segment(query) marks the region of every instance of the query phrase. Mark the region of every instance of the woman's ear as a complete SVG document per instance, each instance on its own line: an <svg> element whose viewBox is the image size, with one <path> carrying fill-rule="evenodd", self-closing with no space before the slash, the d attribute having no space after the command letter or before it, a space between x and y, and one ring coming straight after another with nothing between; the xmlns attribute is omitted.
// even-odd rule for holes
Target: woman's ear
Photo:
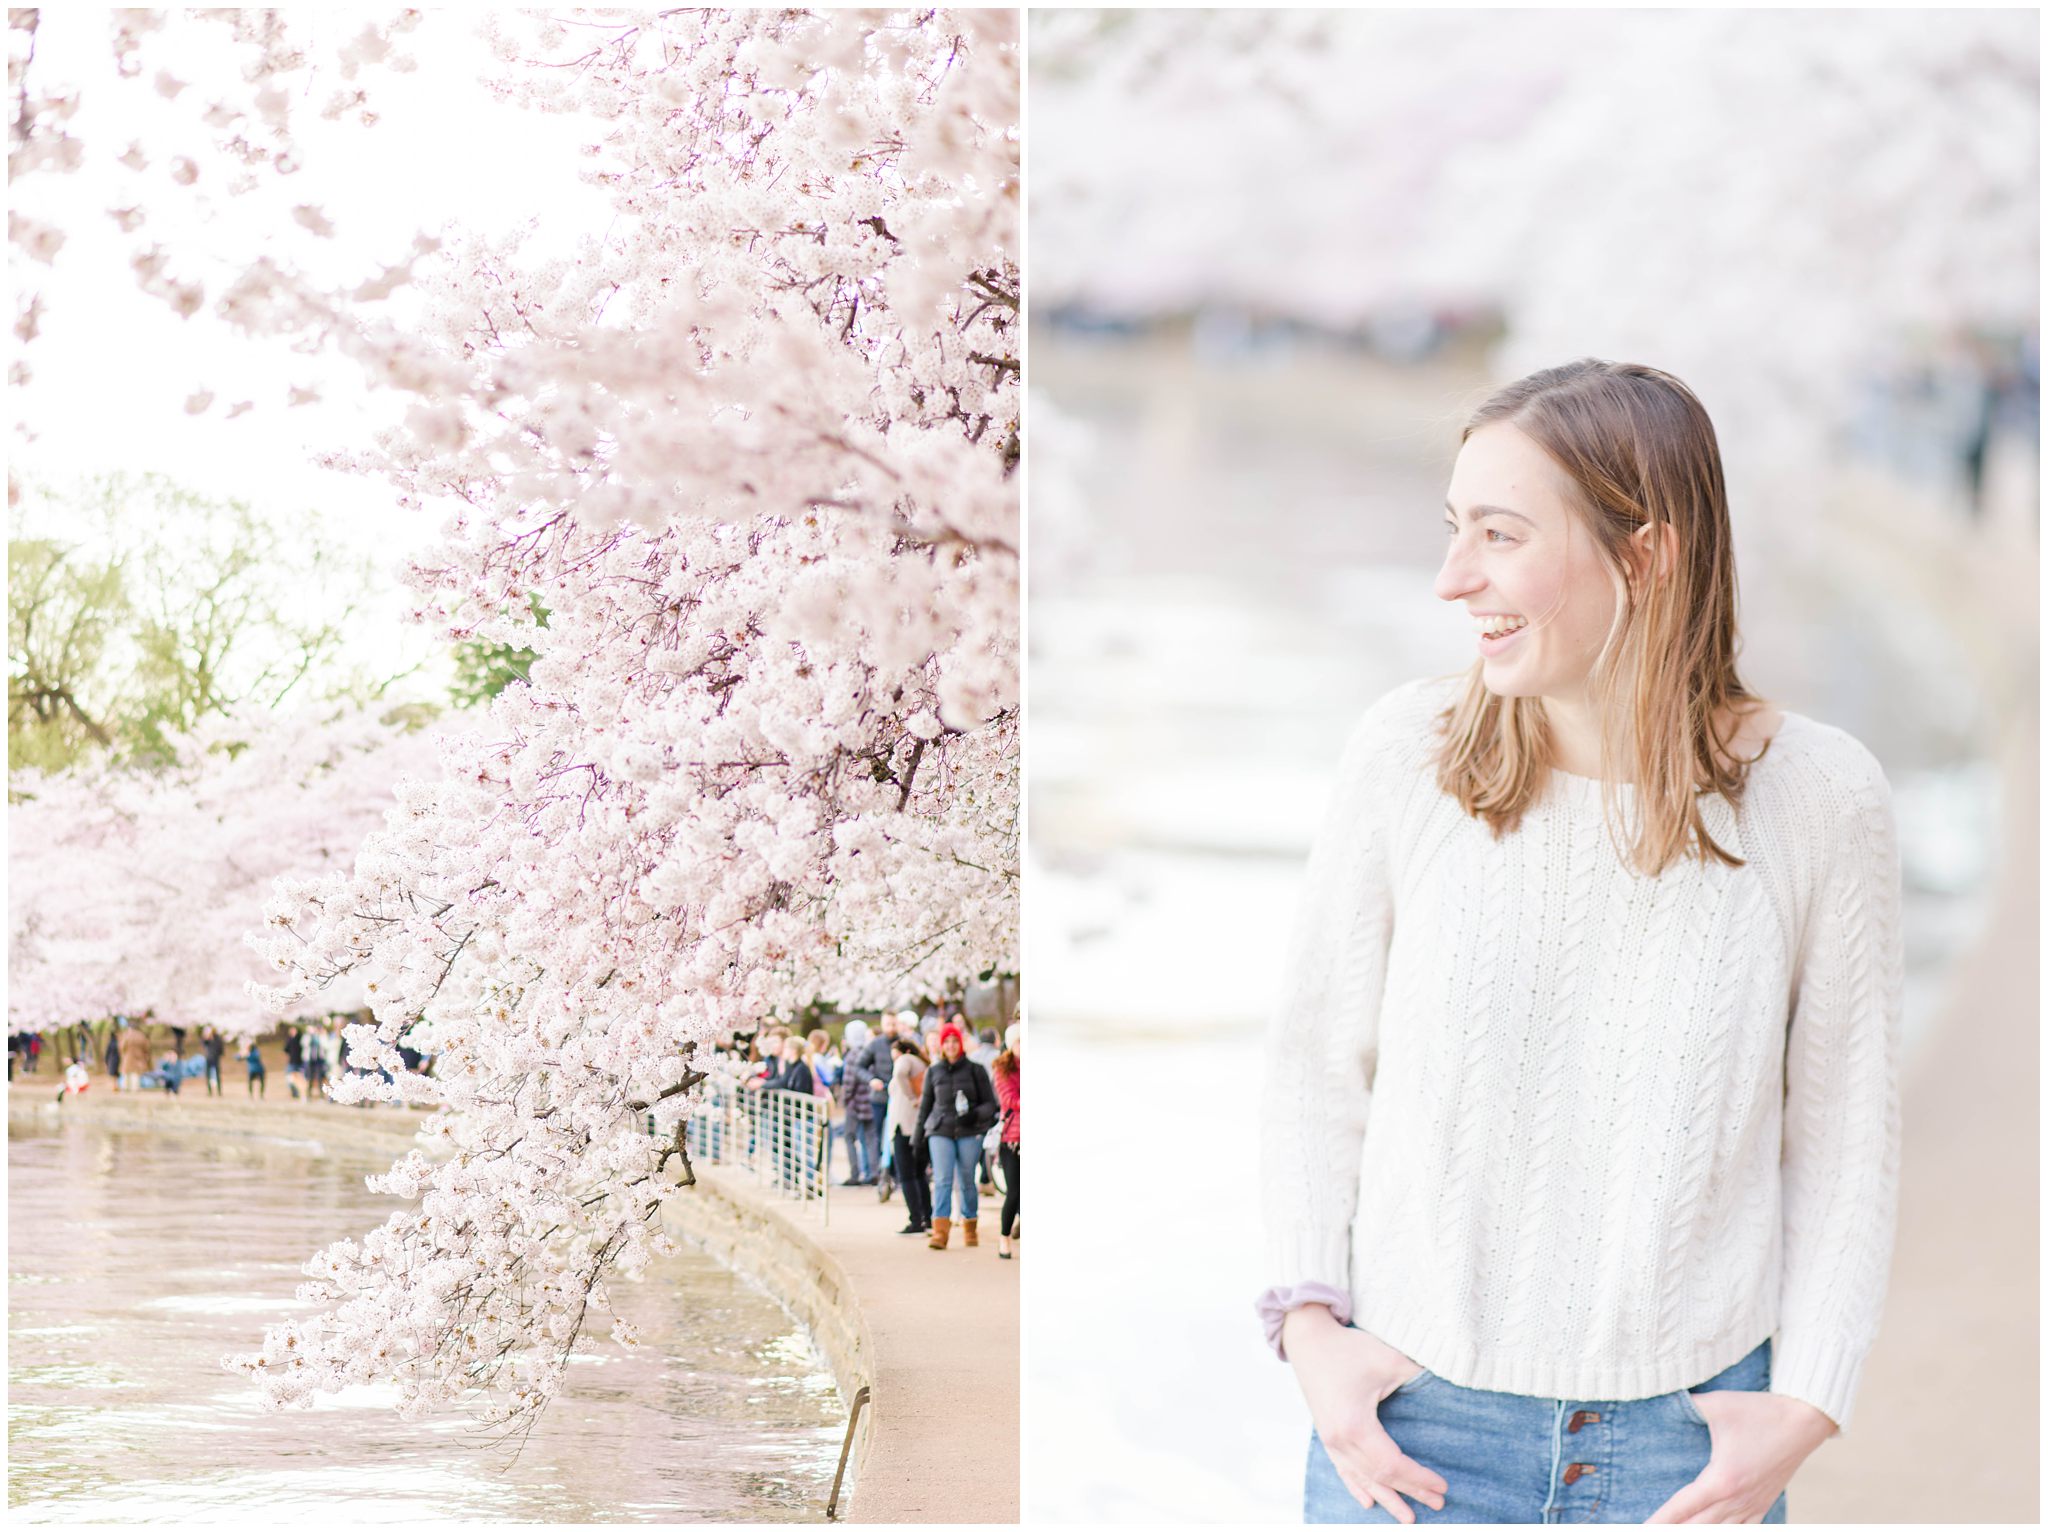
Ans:
<svg viewBox="0 0 2048 1532"><path fill-rule="evenodd" d="M1653 581L1660 585L1671 578L1677 562L1677 536L1675 526L1668 522L1646 522L1630 534L1631 574L1639 580L1654 567Z"/></svg>

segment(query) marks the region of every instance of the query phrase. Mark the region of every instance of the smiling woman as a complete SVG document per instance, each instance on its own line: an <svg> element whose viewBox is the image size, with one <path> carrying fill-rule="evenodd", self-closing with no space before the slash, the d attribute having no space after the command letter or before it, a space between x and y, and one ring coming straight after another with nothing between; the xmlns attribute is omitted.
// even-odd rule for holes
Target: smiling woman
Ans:
<svg viewBox="0 0 2048 1532"><path fill-rule="evenodd" d="M1469 680L1453 723L1446 789L1487 820L1512 829L1544 765L1569 774L1643 784L1644 824L1635 852L1640 866L1659 871L1700 828L1695 791L1740 792L1744 771L1781 719L1736 676L1735 578L1726 494L1715 433L1703 407L1681 382L1655 369L1584 362L1535 374L1497 393L1467 424L1447 503L1451 544L1434 588L1439 599L1464 603L1479 625L1482 665ZM1470 504L1460 531L1457 505Z"/></svg>
<svg viewBox="0 0 2048 1532"><path fill-rule="evenodd" d="M1468 608L1481 628L1479 663L1463 676L1410 682L1375 703L1354 731L1308 876L1283 1005L1270 1036L1264 1166L1271 1286L1259 1302L1271 1343L1292 1363L1314 1420L1304 1504L1309 1521L1784 1521L1787 1483L1810 1452L1845 1425L1884 1300L1898 1179L1899 870L1889 784L1872 754L1844 731L1779 709L1773 734L1734 672L1734 574L1719 456L1704 410L1683 383L1658 369L1588 360L1542 371L1498 391L1468 422L1450 486L1450 543L1434 593ZM1610 826L1615 807L1632 809L1632 834Z"/></svg>

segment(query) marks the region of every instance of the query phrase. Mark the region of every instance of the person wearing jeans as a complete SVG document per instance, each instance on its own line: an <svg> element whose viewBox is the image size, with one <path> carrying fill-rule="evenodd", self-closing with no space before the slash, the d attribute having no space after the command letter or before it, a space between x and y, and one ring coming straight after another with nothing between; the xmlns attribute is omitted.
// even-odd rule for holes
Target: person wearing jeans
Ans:
<svg viewBox="0 0 2048 1532"><path fill-rule="evenodd" d="M849 1173L842 1186L872 1185L879 1177L878 1154L875 1134L877 1102L870 1085L869 1045L872 1039L866 1024L856 1018L846 1024L839 1088Z"/></svg>
<svg viewBox="0 0 2048 1532"><path fill-rule="evenodd" d="M1772 1340L1767 1338L1744 1357L1702 1383L1648 1397L1617 1400L1575 1396L1546 1397L1458 1385L1426 1368L1396 1385L1376 1406L1377 1419L1401 1450L1424 1461L1463 1461L1471 1440L1486 1441L1490 1450L1471 1459L1455 1486L1460 1503L1437 1510L1426 1503L1412 1508L1415 1522L1508 1523L1520 1521L1642 1523L1661 1507L1674 1486L1696 1475L1712 1450L1712 1419L1722 1419L1726 1392L1770 1392ZM1400 1520L1381 1504L1361 1505L1317 1433L1312 1433L1303 1497L1303 1522L1310 1524L1392 1524ZM1760 1519L1763 1524L1784 1524L1788 1518L1787 1493L1781 1489ZM1548 1487L1540 1506L1532 1504L1532 1487Z"/></svg>
<svg viewBox="0 0 2048 1532"><path fill-rule="evenodd" d="M881 1169L881 1148L887 1074L878 1072L879 1066L871 1061L863 1076L868 1093L867 1115L856 1124L866 1172L861 1184L872 1185L879 1181ZM869 1049L872 1056L876 1040L870 1039Z"/></svg>
<svg viewBox="0 0 2048 1532"><path fill-rule="evenodd" d="M978 1190L975 1179L982 1137L996 1119L997 1103L993 1085L985 1068L966 1057L960 1027L949 1024L939 1034L940 1057L927 1069L917 1120L929 1147L933 1176L932 1227L928 1246L939 1251L948 1247L954 1187L957 1180L965 1245L978 1245Z"/></svg>
<svg viewBox="0 0 2048 1532"><path fill-rule="evenodd" d="M1782 1522L1788 1483L1821 1443L1848 1427L1865 1357L1876 1343L1896 1237L1901 1146L1902 870L1892 788L1877 757L1847 730L1758 698L1736 675L1734 539L1716 435L1696 395L1657 368L1582 358L1507 384L1467 418L1445 500L1447 551L1433 590L1475 621L1471 669L1409 681L1382 695L1353 727L1310 858L1267 1049L1261 1184L1269 1285L1256 1302L1269 1345L1291 1366L1314 1425L1303 1504L1312 1522ZM1904 1405L1941 1411L1950 1401L1915 1389Z"/></svg>
<svg viewBox="0 0 2048 1532"><path fill-rule="evenodd" d="M928 1136L932 1168L933 1208L947 1208L946 1215L934 1214L932 1248L946 1248L956 1181L959 1188L959 1211L964 1226L970 1230L977 1229L979 1195L975 1174L980 1146L980 1135L938 1135ZM978 1239L969 1237L968 1244L978 1243Z"/></svg>
<svg viewBox="0 0 2048 1532"><path fill-rule="evenodd" d="M860 1121L860 1131L867 1170L865 1185L879 1182L883 1158L883 1145L888 1136L885 1126L888 1109L887 1092L894 1070L894 1036L898 1030L893 1019L884 1012L879 1032L869 1037L862 1050L861 1059L868 1115Z"/></svg>

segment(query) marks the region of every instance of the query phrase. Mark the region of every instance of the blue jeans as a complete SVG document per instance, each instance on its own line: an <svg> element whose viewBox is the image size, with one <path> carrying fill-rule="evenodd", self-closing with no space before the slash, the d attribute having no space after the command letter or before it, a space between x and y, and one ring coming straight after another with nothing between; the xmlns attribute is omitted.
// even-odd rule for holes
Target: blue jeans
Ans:
<svg viewBox="0 0 2048 1532"><path fill-rule="evenodd" d="M880 1153L880 1120L873 1116L865 1121L849 1117L845 1123L851 1179L862 1181L872 1181L878 1178Z"/></svg>
<svg viewBox="0 0 2048 1532"><path fill-rule="evenodd" d="M957 1169L961 1218L978 1217L978 1188L975 1178L975 1168L981 1142L981 1135L954 1137L932 1135L928 1137L933 1179L932 1210L934 1217L951 1217Z"/></svg>
<svg viewBox="0 0 2048 1532"><path fill-rule="evenodd" d="M1711 1433L1690 1394L1712 1390L1768 1391L1771 1342L1767 1339L1739 1361L1701 1384L1664 1394L1624 1401L1547 1398L1468 1388L1425 1371L1390 1394L1377 1408L1381 1426L1408 1457L1440 1474L1448 1484L1443 1511L1409 1498L1416 1522L1495 1523L1642 1522L1707 1467ZM1312 1434L1304 1493L1305 1523L1394 1523L1398 1519L1381 1506L1362 1507L1343 1483L1317 1435ZM1769 1525L1787 1521L1787 1498L1782 1492L1762 1520Z"/></svg>

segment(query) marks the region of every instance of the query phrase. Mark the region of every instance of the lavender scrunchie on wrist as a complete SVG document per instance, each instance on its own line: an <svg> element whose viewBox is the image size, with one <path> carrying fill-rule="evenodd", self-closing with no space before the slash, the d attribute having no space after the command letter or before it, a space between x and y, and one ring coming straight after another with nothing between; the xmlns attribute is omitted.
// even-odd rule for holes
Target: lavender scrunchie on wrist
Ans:
<svg viewBox="0 0 2048 1532"><path fill-rule="evenodd" d="M1294 1285L1269 1288L1257 1299L1257 1308L1264 1327L1267 1343L1282 1361L1287 1361L1282 1338L1285 1317L1294 1309L1311 1304L1325 1304L1340 1324L1349 1323L1352 1315L1351 1294L1324 1283L1311 1281Z"/></svg>

